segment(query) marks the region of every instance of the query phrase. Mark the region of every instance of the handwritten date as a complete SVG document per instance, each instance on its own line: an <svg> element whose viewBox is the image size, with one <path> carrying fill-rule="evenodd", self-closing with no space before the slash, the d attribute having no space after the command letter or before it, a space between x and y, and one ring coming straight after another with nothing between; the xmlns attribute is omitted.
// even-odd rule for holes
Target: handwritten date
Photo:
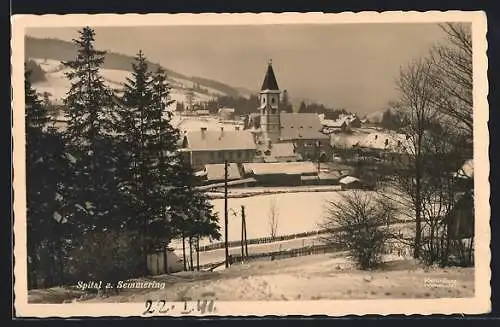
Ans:
<svg viewBox="0 0 500 327"><path fill-rule="evenodd" d="M180 309L180 314L192 314L199 313L203 314L208 313L215 313L215 305L214 300L210 299L205 299L192 302L184 301L184 305L175 304L173 303L169 304L164 300L155 301L151 300L147 300L145 303L146 310L143 313L143 315L166 314L169 313L177 313Z"/></svg>

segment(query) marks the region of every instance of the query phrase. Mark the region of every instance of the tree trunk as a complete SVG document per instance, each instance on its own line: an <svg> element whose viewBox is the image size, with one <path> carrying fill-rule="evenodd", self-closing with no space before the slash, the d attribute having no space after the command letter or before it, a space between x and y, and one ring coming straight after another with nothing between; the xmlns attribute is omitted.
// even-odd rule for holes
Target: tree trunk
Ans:
<svg viewBox="0 0 500 327"><path fill-rule="evenodd" d="M183 234L182 239L182 243L183 259L183 265L184 271L187 271L186 260L186 252L185 241L185 237Z"/></svg>
<svg viewBox="0 0 500 327"><path fill-rule="evenodd" d="M421 169L422 169L421 165L422 163L420 150L421 152L422 135L418 135L415 163L415 225L416 223L414 246L414 258L417 259L421 257L421 243L422 229L421 225L422 215L422 200Z"/></svg>
<svg viewBox="0 0 500 327"><path fill-rule="evenodd" d="M164 273L167 274L169 273L168 260L168 241L167 243L163 248L164 260Z"/></svg>
<svg viewBox="0 0 500 327"><path fill-rule="evenodd" d="M199 260L199 237L197 237L196 242L196 255L197 267L197 271L200 271Z"/></svg>
<svg viewBox="0 0 500 327"><path fill-rule="evenodd" d="M193 271L194 271L193 258L193 241L191 235L189 238L189 245L190 261L190 270Z"/></svg>

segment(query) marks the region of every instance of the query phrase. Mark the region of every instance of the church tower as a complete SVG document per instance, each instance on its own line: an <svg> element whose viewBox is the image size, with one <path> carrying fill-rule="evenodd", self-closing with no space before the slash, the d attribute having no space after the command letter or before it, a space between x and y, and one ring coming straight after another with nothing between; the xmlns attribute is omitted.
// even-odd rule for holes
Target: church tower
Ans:
<svg viewBox="0 0 500 327"><path fill-rule="evenodd" d="M267 71L260 92L260 104L259 109L261 120L261 128L267 141L271 141L271 143L275 143L279 142L280 134L280 109L279 111L280 92L272 66L272 61L269 61Z"/></svg>

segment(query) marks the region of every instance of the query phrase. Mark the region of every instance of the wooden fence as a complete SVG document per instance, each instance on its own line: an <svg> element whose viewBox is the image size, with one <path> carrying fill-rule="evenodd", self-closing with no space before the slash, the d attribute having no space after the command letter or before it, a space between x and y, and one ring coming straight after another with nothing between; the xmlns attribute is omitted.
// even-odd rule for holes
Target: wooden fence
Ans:
<svg viewBox="0 0 500 327"><path fill-rule="evenodd" d="M260 244L264 244L294 239L314 236L318 236L333 232L339 232L344 229L341 227L331 229L327 230L325 229L298 233L279 236L273 237L265 237L250 239L246 240L248 245ZM212 250L219 249L226 247L224 242L215 243L202 246L200 246L199 251L200 252L208 251ZM241 240L227 242L229 247L236 247L241 246ZM393 223L395 224L400 223L407 223L407 220L398 220Z"/></svg>

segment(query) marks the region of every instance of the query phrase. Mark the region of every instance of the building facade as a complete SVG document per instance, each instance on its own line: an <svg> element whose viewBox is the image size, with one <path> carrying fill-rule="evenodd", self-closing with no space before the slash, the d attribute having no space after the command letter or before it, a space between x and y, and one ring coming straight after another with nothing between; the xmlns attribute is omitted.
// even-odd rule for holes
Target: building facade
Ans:
<svg viewBox="0 0 500 327"><path fill-rule="evenodd" d="M197 170L204 169L205 165L210 164L220 164L225 162L226 160L231 163L235 163L252 162L256 151L256 146L252 133L247 131L231 130L225 131L223 128L219 131L202 128L198 131L189 131L185 133L182 143L183 158L193 169Z"/></svg>

